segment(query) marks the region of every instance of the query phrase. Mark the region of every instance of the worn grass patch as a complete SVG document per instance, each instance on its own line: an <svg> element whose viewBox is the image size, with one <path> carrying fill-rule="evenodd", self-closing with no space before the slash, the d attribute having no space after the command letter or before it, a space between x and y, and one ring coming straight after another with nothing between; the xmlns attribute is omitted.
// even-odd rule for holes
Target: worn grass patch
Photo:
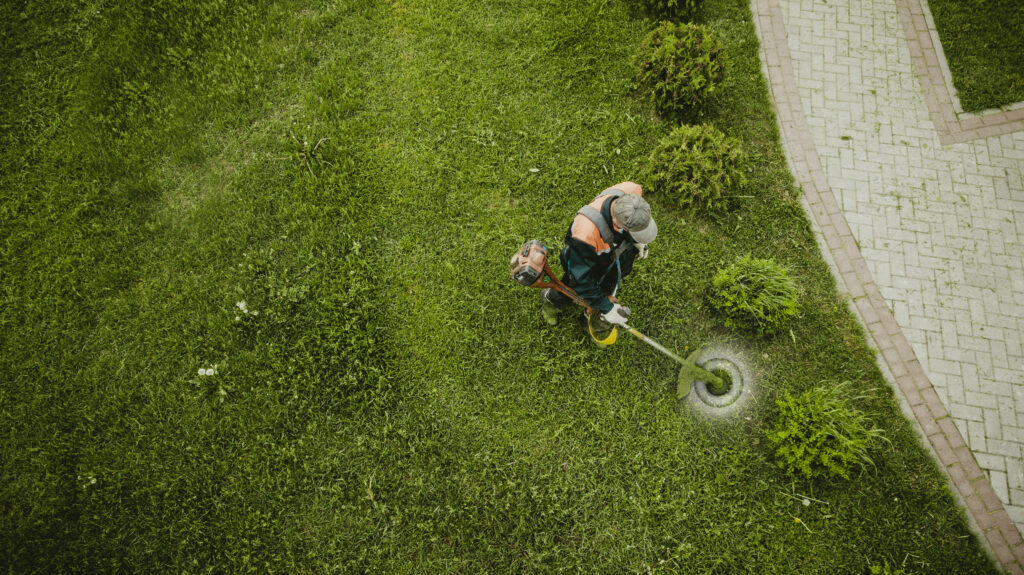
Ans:
<svg viewBox="0 0 1024 575"><path fill-rule="evenodd" d="M1015 0L929 0L928 5L934 19L960 101L965 111L982 111L1024 101L1024 4Z"/></svg>
<svg viewBox="0 0 1024 575"><path fill-rule="evenodd" d="M672 129L632 92L634 48L655 23L640 18L622 2L266 2L239 7L215 1L181 13L182 26L85 0L56 8L23 2L3 15L0 187L2 191L0 345L0 533L0 568L15 572L495 572L528 571L823 573L858 572L886 560L921 571L992 572L939 473L886 390L861 404L892 440L853 481L814 483L791 479L773 465L761 431L773 417L771 398L827 380L850 380L856 389L885 388L861 333L834 291L785 166L758 61L756 39L745 1L707 2L703 17L725 40L734 66L709 112L711 121L752 153L751 188L728 216L692 219L656 202L660 237L621 294L640 329L679 351L729 336L705 302L713 271L745 252L786 263L803 292L802 315L785 335L746 343L759 364L764 400L734 422L711 422L681 414L674 403L675 364L629 337L603 354L589 346L571 320L547 329L539 318L537 293L512 284L505 269L510 251L532 236L557 246L574 211L607 185L635 178L657 141Z"/></svg>

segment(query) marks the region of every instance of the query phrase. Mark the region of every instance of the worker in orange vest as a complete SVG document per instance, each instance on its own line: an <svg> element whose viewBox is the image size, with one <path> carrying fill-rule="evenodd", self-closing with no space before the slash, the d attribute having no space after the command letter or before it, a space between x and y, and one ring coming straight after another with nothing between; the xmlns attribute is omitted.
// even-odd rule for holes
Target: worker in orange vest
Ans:
<svg viewBox="0 0 1024 575"><path fill-rule="evenodd" d="M562 281L588 302L597 313L580 315L581 325L599 347L607 347L601 343L602 335L610 332L614 326L626 324L630 311L615 298L623 278L631 272L635 259L647 257L648 246L657 236L657 226L651 215L650 205L643 199L641 186L633 182L622 182L603 191L591 202L577 212L565 238L566 246L560 251L560 260L565 273ZM568 297L550 287L541 292L541 313L548 325L557 325L558 311L573 303Z"/></svg>

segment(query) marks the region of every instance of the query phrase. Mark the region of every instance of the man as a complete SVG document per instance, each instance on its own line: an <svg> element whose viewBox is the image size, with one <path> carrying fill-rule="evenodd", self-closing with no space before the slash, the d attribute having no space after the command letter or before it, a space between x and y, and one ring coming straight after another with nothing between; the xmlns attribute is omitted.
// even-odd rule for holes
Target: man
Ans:
<svg viewBox="0 0 1024 575"><path fill-rule="evenodd" d="M596 336L600 333L609 333L614 326L625 324L629 316L629 310L620 305L615 297L622 279L631 272L635 259L647 257L647 246L657 236L657 226L652 218L649 204L643 199L641 186L632 182L623 182L605 190L586 206L578 211L566 235L566 244L559 255L564 272L563 282L577 292L597 313L593 316L581 316L581 325L599 347L605 347ZM558 310L570 305L573 301L551 287L541 291L541 312L548 325L557 325Z"/></svg>

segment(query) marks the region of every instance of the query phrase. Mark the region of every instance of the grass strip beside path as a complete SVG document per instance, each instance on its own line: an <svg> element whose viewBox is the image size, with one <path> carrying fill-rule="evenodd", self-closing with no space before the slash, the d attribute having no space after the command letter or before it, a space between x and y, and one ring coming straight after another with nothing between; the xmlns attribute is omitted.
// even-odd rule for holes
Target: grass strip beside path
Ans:
<svg viewBox="0 0 1024 575"><path fill-rule="evenodd" d="M928 5L934 19L960 101L965 111L975 112L1024 101L1024 8L1024 4L1015 0L929 0Z"/></svg>

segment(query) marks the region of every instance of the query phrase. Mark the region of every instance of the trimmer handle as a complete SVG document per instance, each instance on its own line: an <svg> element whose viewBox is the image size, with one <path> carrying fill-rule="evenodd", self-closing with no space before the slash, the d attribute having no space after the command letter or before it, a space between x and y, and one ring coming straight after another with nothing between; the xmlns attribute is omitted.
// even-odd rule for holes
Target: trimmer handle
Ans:
<svg viewBox="0 0 1024 575"><path fill-rule="evenodd" d="M587 313L592 314L597 313L597 310L591 306L571 288L567 286L555 277L549 265L545 263L545 282L537 284L532 287L549 287L554 289L567 296L575 303L586 309Z"/></svg>

